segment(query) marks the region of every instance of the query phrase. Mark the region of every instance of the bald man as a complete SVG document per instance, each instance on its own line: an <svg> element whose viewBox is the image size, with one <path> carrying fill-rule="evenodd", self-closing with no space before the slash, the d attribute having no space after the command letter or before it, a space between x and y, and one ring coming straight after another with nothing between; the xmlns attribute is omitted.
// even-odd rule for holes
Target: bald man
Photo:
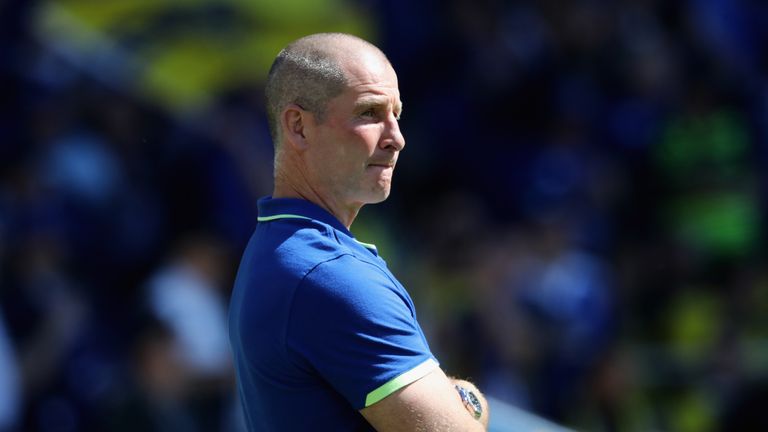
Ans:
<svg viewBox="0 0 768 432"><path fill-rule="evenodd" d="M402 110L396 73L381 50L359 38L343 34L317 34L298 39L280 52L272 65L266 84L267 109L275 150L275 184L273 195L259 200L258 225L243 255L230 306L230 334L240 391L249 431L481 431L487 428L488 414L486 402L476 387L469 382L448 378L431 352L416 317L416 310L408 293L389 270L373 245L359 242L349 230L362 205L381 202L389 196L394 168L405 142L397 123Z"/></svg>

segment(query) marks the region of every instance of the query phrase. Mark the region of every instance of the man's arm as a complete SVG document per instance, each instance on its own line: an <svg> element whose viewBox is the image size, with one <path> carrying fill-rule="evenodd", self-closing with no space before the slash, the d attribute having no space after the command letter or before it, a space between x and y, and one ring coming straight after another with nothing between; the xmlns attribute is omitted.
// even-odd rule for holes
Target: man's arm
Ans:
<svg viewBox="0 0 768 432"><path fill-rule="evenodd" d="M380 401L359 411L378 432L387 432L391 431L404 432L412 431L425 432L438 431L442 432L459 431L463 432L486 431L488 422L488 408L487 403L475 386L466 381L449 379L440 368L436 368L433 372L393 393ZM480 419L476 420L463 404L456 388L456 384L463 386L477 395L483 407L483 413Z"/></svg>

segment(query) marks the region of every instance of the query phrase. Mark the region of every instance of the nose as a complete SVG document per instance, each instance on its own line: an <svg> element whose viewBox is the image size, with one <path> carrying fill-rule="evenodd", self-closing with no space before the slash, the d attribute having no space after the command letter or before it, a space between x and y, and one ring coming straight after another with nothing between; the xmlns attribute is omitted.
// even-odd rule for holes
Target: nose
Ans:
<svg viewBox="0 0 768 432"><path fill-rule="evenodd" d="M405 145L405 140L399 127L399 123L396 117L393 113L390 113L385 123L384 129L385 129L381 139L381 146L386 149L397 151L401 151Z"/></svg>

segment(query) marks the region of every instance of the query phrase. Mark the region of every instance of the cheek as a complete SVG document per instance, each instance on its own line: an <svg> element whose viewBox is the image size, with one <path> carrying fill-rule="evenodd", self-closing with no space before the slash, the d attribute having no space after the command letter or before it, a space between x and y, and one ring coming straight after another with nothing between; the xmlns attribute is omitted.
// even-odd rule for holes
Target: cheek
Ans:
<svg viewBox="0 0 768 432"><path fill-rule="evenodd" d="M367 127L362 127L355 131L355 135L354 139L359 143L360 150L365 151L368 156L372 155L377 147L381 132L378 125L370 125Z"/></svg>
<svg viewBox="0 0 768 432"><path fill-rule="evenodd" d="M342 137L337 137L333 144L324 149L318 156L320 160L319 166L323 167L322 171L324 175L342 182L346 179L353 177L355 172L360 170L361 160L365 160L365 157L361 155L362 152L348 141L342 140Z"/></svg>
<svg viewBox="0 0 768 432"><path fill-rule="evenodd" d="M367 125L344 129L340 127L322 138L323 145L316 156L320 159L323 166L335 173L340 175L350 175L349 170L356 170L365 165L375 151L378 142L379 130L373 125Z"/></svg>
<svg viewBox="0 0 768 432"><path fill-rule="evenodd" d="M352 162L360 163L365 162L373 153L377 144L377 136L375 131L371 128L358 128L352 130L348 133L344 134L340 139L339 152Z"/></svg>

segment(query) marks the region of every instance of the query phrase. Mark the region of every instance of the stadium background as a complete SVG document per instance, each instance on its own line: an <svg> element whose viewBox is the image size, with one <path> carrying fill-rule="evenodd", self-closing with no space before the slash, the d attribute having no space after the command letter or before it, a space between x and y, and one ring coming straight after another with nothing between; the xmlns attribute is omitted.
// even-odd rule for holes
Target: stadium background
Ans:
<svg viewBox="0 0 768 432"><path fill-rule="evenodd" d="M302 35L320 31L346 31L371 40L387 53L398 72L405 109L401 123L407 142L388 202L364 208L352 231L362 240L375 243L413 295L431 344L447 371L472 379L496 399L575 429L598 431L768 431L768 277L765 241L768 146L768 3L756 0L617 0L542 1L143 0L31 0L0 3L0 431L240 431L225 326L226 302L240 253L256 221L255 199L271 191L271 146L262 107L262 85L267 68L281 46Z"/></svg>

